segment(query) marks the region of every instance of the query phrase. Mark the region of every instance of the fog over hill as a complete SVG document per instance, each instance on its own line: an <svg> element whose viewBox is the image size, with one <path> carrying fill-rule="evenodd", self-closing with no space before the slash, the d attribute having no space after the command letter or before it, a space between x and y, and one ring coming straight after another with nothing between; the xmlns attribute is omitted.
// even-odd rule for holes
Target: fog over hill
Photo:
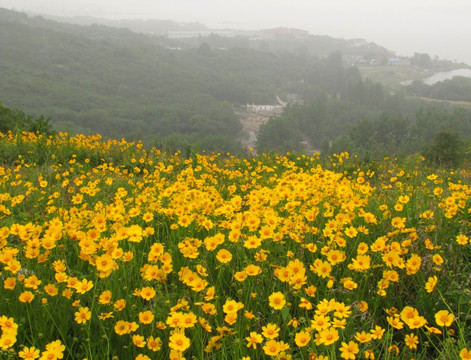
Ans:
<svg viewBox="0 0 471 360"><path fill-rule="evenodd" d="M263 0L253 1L245 0L231 1L205 0L194 1L184 0L165 1L137 0L96 0L92 1L70 0L0 0L0 6L23 11L65 16L91 16L112 19L156 19L190 23L198 22L214 29L228 28L237 29L256 30L281 26L305 29L314 35L326 35L338 38L363 38L382 45L399 55L412 56L414 52L425 53L443 58L471 64L471 48L467 45L471 43L471 24L468 17L471 12L471 2L464 0L419 0L415 1L397 0L393 2L384 0L334 0L326 2L314 2L309 0L273 1Z"/></svg>
<svg viewBox="0 0 471 360"><path fill-rule="evenodd" d="M0 103L33 115L50 117L56 130L77 133L99 133L103 136L142 140L149 144L165 143L179 149L192 148L235 153L254 146L258 152L271 151L347 151L379 156L388 153L411 153L419 151L441 130L450 129L467 138L471 132L471 81L459 78L431 86L415 81L405 88L401 81L420 79L440 71L450 71L468 66L454 61L437 58L426 53L416 53L411 57L400 56L380 45L363 39L344 39L312 34L301 27L280 26L258 30L210 29L199 23L189 23L166 20L118 20L84 17L63 18L33 15L0 8ZM462 109L454 108L455 103L462 105Z"/></svg>

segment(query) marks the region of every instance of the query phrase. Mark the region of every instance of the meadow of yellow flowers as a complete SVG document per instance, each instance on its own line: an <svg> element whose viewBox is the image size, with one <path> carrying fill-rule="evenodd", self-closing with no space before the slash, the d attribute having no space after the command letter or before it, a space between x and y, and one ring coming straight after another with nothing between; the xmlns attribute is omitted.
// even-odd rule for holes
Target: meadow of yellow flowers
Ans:
<svg viewBox="0 0 471 360"><path fill-rule="evenodd" d="M226 154L168 154L123 140L104 140L97 136L71 136L63 133L48 137L27 133L0 135L0 359L137 359L331 359L471 359L471 325L470 172L427 169L420 157L363 162L345 152L327 159L290 154L237 157Z"/></svg>

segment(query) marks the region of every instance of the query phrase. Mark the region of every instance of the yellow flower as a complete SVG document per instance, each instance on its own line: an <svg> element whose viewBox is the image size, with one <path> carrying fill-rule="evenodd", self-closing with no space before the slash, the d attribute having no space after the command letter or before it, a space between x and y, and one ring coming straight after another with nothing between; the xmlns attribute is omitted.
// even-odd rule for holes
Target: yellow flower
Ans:
<svg viewBox="0 0 471 360"><path fill-rule="evenodd" d="M98 300L100 304L105 305L110 303L112 295L111 291L107 290L104 290L100 295Z"/></svg>
<svg viewBox="0 0 471 360"><path fill-rule="evenodd" d="M4 289L11 290L13 290L15 288L16 284L16 279L13 277L9 277L4 280Z"/></svg>
<svg viewBox="0 0 471 360"><path fill-rule="evenodd" d="M358 342L362 343L366 343L372 340L372 335L363 331L362 332L358 332L355 334L355 338Z"/></svg>
<svg viewBox="0 0 471 360"><path fill-rule="evenodd" d="M434 277L429 277L426 284L425 283L425 288L428 293L434 292L433 291L436 285L438 280L437 276L432 276Z"/></svg>
<svg viewBox="0 0 471 360"><path fill-rule="evenodd" d="M404 327L404 323L400 321L401 320L397 317L389 316L387 318L387 322L393 327L400 330L401 329Z"/></svg>
<svg viewBox="0 0 471 360"><path fill-rule="evenodd" d="M457 243L461 245L464 245L468 244L469 240L469 239L466 235L462 234L459 234L456 238Z"/></svg>
<svg viewBox="0 0 471 360"><path fill-rule="evenodd" d="M140 335L133 335L132 338L133 344L137 347L141 348L145 346L146 344L146 342L144 336Z"/></svg>
<svg viewBox="0 0 471 360"><path fill-rule="evenodd" d="M139 292L139 296L143 298L145 300L150 300L155 297L156 293L155 289L151 287L143 287Z"/></svg>
<svg viewBox="0 0 471 360"><path fill-rule="evenodd" d="M241 282L245 281L247 277L247 273L244 271L239 271L234 274L234 278L238 281Z"/></svg>
<svg viewBox="0 0 471 360"><path fill-rule="evenodd" d="M413 334L409 334L405 336L405 344L411 349L417 349L417 345L419 344L419 341L417 336Z"/></svg>
<svg viewBox="0 0 471 360"><path fill-rule="evenodd" d="M245 306L240 302L236 302L235 300L227 299L224 305L223 306L223 310L225 314L231 314L236 313Z"/></svg>
<svg viewBox="0 0 471 360"><path fill-rule="evenodd" d="M170 336L169 341L169 347L174 350L183 352L184 351L190 346L190 339L185 336L182 332L175 332Z"/></svg>
<svg viewBox="0 0 471 360"><path fill-rule="evenodd" d="M91 317L91 312L90 312L88 307L79 307L78 311L74 313L75 317L75 321L79 324L85 324Z"/></svg>
<svg viewBox="0 0 471 360"><path fill-rule="evenodd" d="M35 359L39 358L40 354L40 351L33 346L31 347L23 347L23 350L22 350L18 352L18 356L23 359Z"/></svg>
<svg viewBox="0 0 471 360"><path fill-rule="evenodd" d="M28 291L23 291L19 296L19 301L25 303L31 303L35 296L32 292Z"/></svg>
<svg viewBox="0 0 471 360"><path fill-rule="evenodd" d="M372 335L373 339L382 339L383 335L384 335L385 329L384 329L377 325L375 328L376 329L371 329L370 332Z"/></svg>
<svg viewBox="0 0 471 360"><path fill-rule="evenodd" d="M269 297L269 306L276 310L281 310L284 306L286 303L286 301L283 293L279 292L274 292L276 293L272 293Z"/></svg>
<svg viewBox="0 0 471 360"><path fill-rule="evenodd" d="M2 336L0 338L0 349L4 351L5 351L13 346L16 342L16 334L2 334Z"/></svg>
<svg viewBox="0 0 471 360"><path fill-rule="evenodd" d="M262 343L263 339L262 335L259 334L255 332L250 332L250 335L244 339L248 340L246 341L248 342L247 345L248 348L253 347L251 348L256 349L257 345L258 344Z"/></svg>
<svg viewBox="0 0 471 360"><path fill-rule="evenodd" d="M271 323L266 324L268 325L262 327L262 334L265 338L270 339L274 339L278 337L279 335L280 328L275 324Z"/></svg>
<svg viewBox="0 0 471 360"><path fill-rule="evenodd" d="M321 330L318 335L318 340L317 340L319 344L323 344L327 346L332 344L339 340L339 332L333 327L329 327L329 328Z"/></svg>
<svg viewBox="0 0 471 360"><path fill-rule="evenodd" d="M463 348L460 352L460 358L463 360L471 360L471 350L466 349L468 348Z"/></svg>
<svg viewBox="0 0 471 360"><path fill-rule="evenodd" d="M349 341L349 343L342 342L342 345L339 350L341 351L341 357L347 360L350 359L356 359L356 354L358 354L359 350L358 344L352 341Z"/></svg>
<svg viewBox="0 0 471 360"><path fill-rule="evenodd" d="M269 356L276 356L281 350L280 343L274 340L268 340L264 346L263 347L264 353Z"/></svg>
<svg viewBox="0 0 471 360"><path fill-rule="evenodd" d="M232 259L232 255L229 251L225 249L220 249L222 250L219 250L216 257L219 262L225 264L231 261Z"/></svg>
<svg viewBox="0 0 471 360"><path fill-rule="evenodd" d="M146 311L142 312L139 312L139 321L143 324L150 324L154 320L154 316L151 311Z"/></svg>
<svg viewBox="0 0 471 360"><path fill-rule="evenodd" d="M326 316L322 314L315 314L313 319L311 321L311 327L317 331L321 331L321 330L329 328L331 325L330 320L331 320L329 316Z"/></svg>
<svg viewBox="0 0 471 360"><path fill-rule="evenodd" d="M435 320L438 326L444 326L448 327L451 326L452 323L454 319L454 315L449 313L447 310L440 310L442 311L438 311L435 315Z"/></svg>

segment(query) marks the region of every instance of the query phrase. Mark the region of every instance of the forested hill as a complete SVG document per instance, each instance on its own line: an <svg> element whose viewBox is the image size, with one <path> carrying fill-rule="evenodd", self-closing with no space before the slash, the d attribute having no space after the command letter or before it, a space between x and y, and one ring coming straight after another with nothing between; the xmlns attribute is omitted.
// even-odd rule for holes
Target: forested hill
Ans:
<svg viewBox="0 0 471 360"><path fill-rule="evenodd" d="M84 132L98 132L106 136L143 137L147 139L184 138L213 143L213 149L223 144L226 150L231 150L230 144L236 145L233 139L242 130L233 106L249 103L275 104L277 95L283 98L288 93L312 93L316 91L337 91L334 87L360 80L357 69L344 70L337 60L333 66L328 59L320 60L316 57L298 55L287 52L274 53L241 48L218 49L205 43L198 47L182 47L165 37L148 36L127 30L97 25L83 26L61 23L0 8L0 101L8 106L21 109L35 116L42 114L51 118L56 129Z"/></svg>
<svg viewBox="0 0 471 360"><path fill-rule="evenodd" d="M165 36L139 34L128 29L96 25L83 26L44 19L0 8L0 102L13 109L20 109L31 116L51 118L55 130L84 133L99 133L106 137L138 139L152 145L163 143L182 148L189 144L205 150L236 153L241 150L240 140L245 136L237 112L247 104L275 104L293 97L302 100L285 107L281 116L271 119L258 130L256 147L258 151L309 151L322 148L323 152L349 150L371 153L417 152L427 145L438 131L455 130L466 140L471 136L471 110L455 109L448 105L429 105L420 100L409 99L404 91L390 89L361 77L358 67L347 65L341 51L334 51L324 57L314 56L305 51L293 51L293 47L307 43L287 40L270 42L278 49L256 49L236 45L240 38L229 40L216 36L198 39L196 43L169 39ZM384 56L384 49L380 47L355 47L364 58ZM332 49L354 51L343 41L325 39ZM329 48L318 45L321 52Z"/></svg>

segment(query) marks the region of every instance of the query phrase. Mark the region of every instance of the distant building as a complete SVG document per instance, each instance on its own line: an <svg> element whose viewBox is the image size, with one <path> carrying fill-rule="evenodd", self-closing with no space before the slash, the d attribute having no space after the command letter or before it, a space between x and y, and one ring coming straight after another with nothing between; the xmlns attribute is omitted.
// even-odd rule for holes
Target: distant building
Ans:
<svg viewBox="0 0 471 360"><path fill-rule="evenodd" d="M168 34L168 38L173 39L195 38L202 37L208 37L212 35L215 35L223 37L234 37L235 35L234 31L230 30L195 30L193 31L169 31Z"/></svg>
<svg viewBox="0 0 471 360"><path fill-rule="evenodd" d="M283 109L283 106L279 105L260 105L250 104L248 102L246 107L248 111L261 112L268 112L281 113Z"/></svg>
<svg viewBox="0 0 471 360"><path fill-rule="evenodd" d="M306 39L310 36L308 31L292 28L279 27L277 28L261 30L260 35L261 39L266 40L301 40Z"/></svg>
<svg viewBox="0 0 471 360"><path fill-rule="evenodd" d="M356 39L351 39L350 41L351 45L355 47L360 46L366 45L369 43L364 39L358 38Z"/></svg>
<svg viewBox="0 0 471 360"><path fill-rule="evenodd" d="M411 62L407 59L403 59L396 57L392 57L388 58L388 65L395 66L407 66L411 65Z"/></svg>

